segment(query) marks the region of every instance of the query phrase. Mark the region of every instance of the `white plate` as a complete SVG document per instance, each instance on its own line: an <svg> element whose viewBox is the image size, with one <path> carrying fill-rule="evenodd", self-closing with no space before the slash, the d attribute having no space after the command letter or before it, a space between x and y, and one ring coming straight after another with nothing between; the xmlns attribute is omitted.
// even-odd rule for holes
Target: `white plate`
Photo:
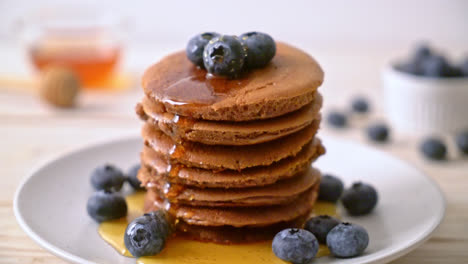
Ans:
<svg viewBox="0 0 468 264"><path fill-rule="evenodd" d="M17 192L14 203L14 211L19 224L30 237L52 253L69 261L79 263L135 263L134 259L123 257L101 239L97 232L97 225L86 214L86 201L92 191L89 181L89 174L92 169L106 162L118 164L123 168L127 168L138 161L142 141L136 137L106 143L85 148L60 157L39 168L22 183ZM407 253L425 241L440 223L444 215L445 205L443 196L437 185L423 173L412 166L387 154L363 145L330 137L322 137L328 153L318 161L317 166L324 172L330 172L341 177L347 185L356 180L361 180L373 184L378 190L380 199L377 208L371 215L360 217L343 216L344 220L360 224L368 230L370 237L370 244L364 255L358 258L346 259L337 259L326 257L318 259L313 263L385 263Z"/></svg>

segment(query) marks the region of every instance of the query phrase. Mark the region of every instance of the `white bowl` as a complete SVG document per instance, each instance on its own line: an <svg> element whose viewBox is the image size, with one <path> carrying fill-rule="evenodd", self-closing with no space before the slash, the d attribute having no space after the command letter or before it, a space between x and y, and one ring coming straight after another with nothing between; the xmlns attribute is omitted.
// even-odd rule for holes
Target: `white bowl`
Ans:
<svg viewBox="0 0 468 264"><path fill-rule="evenodd" d="M397 70L394 67L390 66L383 70L382 77L383 81L385 110L387 117L395 129L401 132L411 134L437 134L454 133L468 128L468 77L462 77L439 78L418 76L402 72Z"/></svg>

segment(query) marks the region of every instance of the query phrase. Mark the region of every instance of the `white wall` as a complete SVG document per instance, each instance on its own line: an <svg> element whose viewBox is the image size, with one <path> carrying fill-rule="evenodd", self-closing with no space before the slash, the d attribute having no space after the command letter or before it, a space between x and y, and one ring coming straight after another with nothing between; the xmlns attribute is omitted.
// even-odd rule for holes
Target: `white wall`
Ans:
<svg viewBox="0 0 468 264"><path fill-rule="evenodd" d="M192 1L101 1L82 0L76 1L40 0L36 1L16 0L0 0L0 32L4 32L12 18L20 16L26 17L31 10L56 4L85 3L104 12L129 16L134 24L133 40L138 41L154 42L181 45L192 35L200 31L211 30L234 34L252 30L258 30L268 32L277 39L285 40L301 45L340 48L345 46L354 48L397 47L408 46L416 40L428 40L442 46L468 47L468 1L460 0L387 0L383 1L371 0L342 0L320 1L295 0L281 1L270 0Z"/></svg>
<svg viewBox="0 0 468 264"><path fill-rule="evenodd" d="M9 62L0 64L0 73L24 73L29 64L26 58L19 60L20 48L16 44L17 51L1 47L12 36L6 33L11 21L18 17L27 17L31 10L60 4L68 6L78 3L86 3L93 9L106 13L124 15L130 18L133 24L133 32L124 58L123 67L139 74L148 66L170 51L184 48L189 37L201 31L213 30L223 33L238 34L246 31L257 30L269 33L276 39L292 43L308 51L320 62L326 73L326 80L321 92L327 97L327 104L345 104L349 97L357 93L373 94L373 98L380 98L380 70L389 60L405 54L416 41L426 40L443 49L453 58L460 59L460 54L468 54L468 1L460 0L342 0L317 1L297 0L279 1L269 0L193 1L156 1L78 0L74 1L40 0L0 0L0 60ZM332 94L341 94L333 99Z"/></svg>

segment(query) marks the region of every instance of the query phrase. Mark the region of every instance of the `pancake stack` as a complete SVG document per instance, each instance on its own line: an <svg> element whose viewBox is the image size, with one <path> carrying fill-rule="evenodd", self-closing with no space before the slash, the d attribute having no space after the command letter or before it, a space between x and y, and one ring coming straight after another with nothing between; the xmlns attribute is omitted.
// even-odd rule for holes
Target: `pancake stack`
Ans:
<svg viewBox="0 0 468 264"><path fill-rule="evenodd" d="M277 43L277 53L269 65L245 74L239 79L226 79L210 77L205 70L195 67L186 57L184 52L175 53L164 58L145 72L142 82L145 96L137 106L136 112L145 123L141 132L145 143L141 155L141 167L138 177L147 190L145 212L165 208L174 218L178 232L194 239L219 243L237 243L271 239L276 232L284 228L301 226L312 211L318 192L320 172L309 165L325 152L320 140L315 137L321 120L320 112L322 97L317 91L323 80L323 73L316 61L304 52L283 43Z"/></svg>

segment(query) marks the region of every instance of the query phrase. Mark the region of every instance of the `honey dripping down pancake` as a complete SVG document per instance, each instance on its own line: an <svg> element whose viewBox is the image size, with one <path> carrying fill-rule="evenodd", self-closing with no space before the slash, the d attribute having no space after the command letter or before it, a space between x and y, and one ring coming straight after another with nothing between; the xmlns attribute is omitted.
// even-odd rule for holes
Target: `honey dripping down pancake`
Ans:
<svg viewBox="0 0 468 264"><path fill-rule="evenodd" d="M144 146L141 155L142 164L151 171L150 175L141 173L139 174L139 178L144 186L156 177L163 176L165 180L172 183L203 188L241 188L261 186L272 184L280 180L288 179L310 167L310 163L324 153L324 149L320 142L317 140L310 144L304 147L296 156L287 158L275 163L270 166L262 166L245 169L240 171L232 170L212 171L194 167L189 167L172 162L168 162L166 158L156 152L148 146Z"/></svg>
<svg viewBox="0 0 468 264"><path fill-rule="evenodd" d="M146 145L152 148L157 152L167 157L171 163L175 162L189 166L217 170L227 169L236 170L240 170L257 166L268 166L285 158L296 155L308 144L319 139L313 139L319 127L319 120L315 120L308 126L297 132L273 141L261 143L255 145L239 146L206 145L193 142L184 141L180 143L175 142L151 123L146 122L142 130L142 135Z"/></svg>
<svg viewBox="0 0 468 264"><path fill-rule="evenodd" d="M311 211L314 203L317 197L318 189L318 183L317 183L299 196L290 203L267 206L241 207L199 207L172 202L159 192L152 189L148 190L145 205L145 211L149 212L156 209L164 209L177 218L193 225L210 226L221 226L225 225L237 227L250 226L265 226L284 221L288 221L296 218Z"/></svg>
<svg viewBox="0 0 468 264"><path fill-rule="evenodd" d="M162 176L156 174L150 176L151 172L146 168L141 168L140 173L145 177L152 176L152 180L146 183L146 188L153 191L161 193L168 199L179 204L183 204L197 206L224 207L263 206L288 203L297 198L297 196L306 191L319 181L320 173L318 170L310 168L300 173L289 179L279 181L274 184L264 186L247 188L200 188L167 182Z"/></svg>
<svg viewBox="0 0 468 264"><path fill-rule="evenodd" d="M143 97L138 114L143 120L149 120L156 126L175 141L187 140L212 145L248 145L261 143L277 139L298 131L310 124L315 120L320 118L319 112L322 105L322 95L316 94L313 101L300 109L288 114L275 118L262 120L242 122L220 122L195 119L165 112L162 105L153 101L147 97Z"/></svg>

